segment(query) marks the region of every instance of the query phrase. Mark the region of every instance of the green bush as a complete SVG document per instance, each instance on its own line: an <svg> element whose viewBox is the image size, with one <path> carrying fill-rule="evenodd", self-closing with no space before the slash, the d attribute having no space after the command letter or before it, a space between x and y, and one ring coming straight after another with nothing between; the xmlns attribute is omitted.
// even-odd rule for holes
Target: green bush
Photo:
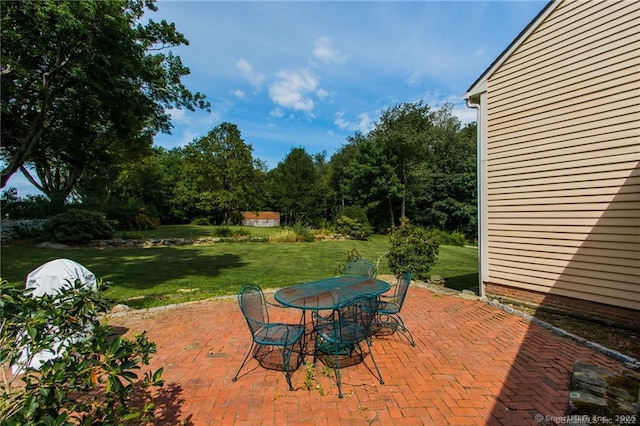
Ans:
<svg viewBox="0 0 640 426"><path fill-rule="evenodd" d="M200 217L192 220L191 224L193 225L204 226L210 226L211 224L210 220L208 218L204 217Z"/></svg>
<svg viewBox="0 0 640 426"><path fill-rule="evenodd" d="M315 236L310 228L298 224L293 226L293 228L287 228L270 237L269 240L273 242L311 242L315 241Z"/></svg>
<svg viewBox="0 0 640 426"><path fill-rule="evenodd" d="M297 237L297 241L302 242L311 242L315 241L315 236L313 232L310 228L300 224L293 225L293 230Z"/></svg>
<svg viewBox="0 0 640 426"><path fill-rule="evenodd" d="M148 365L151 354L155 352L155 344L149 341L144 333L131 340L112 335L110 328L99 323L98 315L106 312L108 304L99 294L106 288L100 281L98 292L87 289L77 282L55 296L30 297L29 291L21 290L2 282L0 286L0 371L5 379L0 382L0 423L4 425L18 425L119 424L148 424L153 423L155 407L150 388L162 385L162 369L146 373L140 378L136 372L143 365ZM67 348L59 357L44 362L37 371L29 366L34 355L60 341L66 342ZM13 375L7 370L12 364L24 369L23 374ZM30 354L24 360L22 347L30 347Z"/></svg>
<svg viewBox="0 0 640 426"><path fill-rule="evenodd" d="M463 247L466 242L465 236L463 233L455 231L451 232L440 230L432 231L437 237L440 245L458 246Z"/></svg>
<svg viewBox="0 0 640 426"><path fill-rule="evenodd" d="M45 227L45 232L51 241L63 243L85 243L95 239L112 239L116 232L102 214L98 212L76 209L72 209L51 218L47 223Z"/></svg>
<svg viewBox="0 0 640 426"><path fill-rule="evenodd" d="M356 219L351 218L346 216L341 216L336 223L336 231L341 234L346 236L352 239L359 240L368 240L372 232L372 230L368 223L363 223Z"/></svg>
<svg viewBox="0 0 640 426"><path fill-rule="evenodd" d="M362 224L369 225L369 221L365 209L359 206L346 206L341 209L337 217L347 217L351 219L356 220Z"/></svg>
<svg viewBox="0 0 640 426"><path fill-rule="evenodd" d="M427 230L420 227L412 226L407 218L402 218L400 226L393 228L390 237L390 249L387 255L390 269L398 276L405 271L413 271L414 277L420 279L426 279L429 277L428 273L437 259L439 248L439 239L436 232Z"/></svg>
<svg viewBox="0 0 640 426"><path fill-rule="evenodd" d="M343 261L336 267L335 272L338 276L344 273L344 270L347 264L355 260L365 257L363 253L357 249L353 249L346 252Z"/></svg>

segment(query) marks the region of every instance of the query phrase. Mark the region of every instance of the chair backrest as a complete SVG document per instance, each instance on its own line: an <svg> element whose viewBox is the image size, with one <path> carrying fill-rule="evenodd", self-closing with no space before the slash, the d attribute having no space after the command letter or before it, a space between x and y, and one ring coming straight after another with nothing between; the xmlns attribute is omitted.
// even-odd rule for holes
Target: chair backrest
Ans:
<svg viewBox="0 0 640 426"><path fill-rule="evenodd" d="M378 296L366 294L358 296L345 301L336 306L334 318L337 322L335 329L340 335L336 336L341 343L356 343L366 340L370 335L370 328L378 310L379 305Z"/></svg>
<svg viewBox="0 0 640 426"><path fill-rule="evenodd" d="M344 275L351 276L360 276L374 278L377 273L377 269L375 264L369 260L364 258L358 258L349 262L348 262L344 269Z"/></svg>
<svg viewBox="0 0 640 426"><path fill-rule="evenodd" d="M395 302L401 309L404 302L408 288L412 279L412 271L403 272L398 279L395 290Z"/></svg>
<svg viewBox="0 0 640 426"><path fill-rule="evenodd" d="M269 322L268 312L263 292L262 292L261 288L253 284L247 284L242 287L238 295L238 301L243 314L253 335L265 324Z"/></svg>

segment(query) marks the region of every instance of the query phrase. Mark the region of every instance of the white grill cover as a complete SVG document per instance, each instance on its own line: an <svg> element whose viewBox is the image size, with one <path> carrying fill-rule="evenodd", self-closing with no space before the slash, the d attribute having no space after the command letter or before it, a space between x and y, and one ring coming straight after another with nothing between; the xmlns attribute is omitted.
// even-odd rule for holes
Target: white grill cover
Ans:
<svg viewBox="0 0 640 426"><path fill-rule="evenodd" d="M95 275L90 271L80 264L68 259L57 259L46 263L37 268L28 274L26 280L26 288L33 288L32 297L41 297L46 294L49 295L54 295L58 293L64 288L70 288L78 279L85 287L97 292L97 285ZM29 367L39 369L40 365L46 361L55 358L64 351L69 343L74 342L87 337L86 335L78 335L62 340L55 341L50 349L35 353L29 363ZM14 374L18 374L23 373L31 354L29 348L25 347L17 364L12 366L12 370ZM87 327L87 333L91 332L91 328Z"/></svg>
<svg viewBox="0 0 640 426"><path fill-rule="evenodd" d="M56 259L42 265L29 273L26 279L26 289L35 288L32 294L33 297L40 297L45 294L50 295L56 295L62 288L73 286L74 281L78 280L88 288L97 291L97 287L95 275L90 271L80 264L68 259Z"/></svg>

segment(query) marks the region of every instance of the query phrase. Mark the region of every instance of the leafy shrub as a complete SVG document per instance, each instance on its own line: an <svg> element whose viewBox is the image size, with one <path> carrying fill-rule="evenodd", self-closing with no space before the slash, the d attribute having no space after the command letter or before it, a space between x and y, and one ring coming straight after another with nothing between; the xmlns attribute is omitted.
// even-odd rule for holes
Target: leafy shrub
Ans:
<svg viewBox="0 0 640 426"><path fill-rule="evenodd" d="M96 239L108 239L113 238L115 231L102 214L98 212L83 210L71 209L64 213L59 214L51 218L45 226L45 230L51 241L63 243L84 243Z"/></svg>
<svg viewBox="0 0 640 426"><path fill-rule="evenodd" d="M451 232L440 230L436 230L438 231L433 231L434 234L438 239L440 245L459 246L464 246L466 242L465 236L463 233L455 231Z"/></svg>
<svg viewBox="0 0 640 426"><path fill-rule="evenodd" d="M368 239L372 232L372 230L368 223L363 223L358 220L345 216L341 216L337 221L336 227L336 231L341 234L345 235L350 238L358 240L368 240Z"/></svg>
<svg viewBox="0 0 640 426"><path fill-rule="evenodd" d="M346 206L340 210L338 217L347 217L351 219L356 220L362 224L369 225L369 221L365 209L359 206Z"/></svg>
<svg viewBox="0 0 640 426"><path fill-rule="evenodd" d="M107 219L113 221L118 229L124 231L136 231L156 229L159 227L160 223L157 213L153 207L149 208L141 201L135 198L112 203L105 208Z"/></svg>
<svg viewBox="0 0 640 426"><path fill-rule="evenodd" d="M209 219L205 217L200 217L192 220L191 224L193 225L204 226L210 226L211 224Z"/></svg>
<svg viewBox="0 0 640 426"><path fill-rule="evenodd" d="M28 195L23 198L18 197L16 188L12 187L2 193L0 200L2 206L1 210L4 218L17 219L44 219L51 215L53 210L50 200L43 195Z"/></svg>
<svg viewBox="0 0 640 426"><path fill-rule="evenodd" d="M274 235L269 238L270 241L275 242L311 242L315 241L315 236L310 228L306 227L302 225L296 225L292 228L286 228Z"/></svg>
<svg viewBox="0 0 640 426"><path fill-rule="evenodd" d="M130 424L147 424L153 422L155 406L149 388L162 385L162 369L138 377L135 371L149 364L150 355L155 352L155 344L149 341L144 333L131 340L112 335L109 328L98 323L98 315L107 311L108 302L99 295L106 288L101 281L97 292L87 289L77 282L55 296L30 297L29 292L9 286L6 282L0 283L0 369L5 380L0 382L0 421L4 425ZM29 366L35 354L59 341L65 342L67 348L59 357L46 361L36 370ZM6 371L12 364L24 369L23 374L13 375ZM24 360L22 347L30 347L30 354Z"/></svg>
<svg viewBox="0 0 640 426"><path fill-rule="evenodd" d="M0 239L5 242L13 239L22 238L37 238L43 236L43 230L46 223L46 219L30 219L16 220L11 219L7 220L2 220L0 228Z"/></svg>
<svg viewBox="0 0 640 426"><path fill-rule="evenodd" d="M407 218L402 218L400 226L393 228L390 237L390 250L387 256L390 268L398 277L402 272L410 270L413 271L415 277L419 279L427 279L429 271L437 259L439 248L439 239L434 231L429 231L420 227L412 226Z"/></svg>
<svg viewBox="0 0 640 426"><path fill-rule="evenodd" d="M310 228L300 224L295 224L293 230L297 237L297 241L302 242L311 242L315 241L315 236L313 232Z"/></svg>
<svg viewBox="0 0 640 426"><path fill-rule="evenodd" d="M347 264L357 259L363 258L365 257L363 253L356 249L353 249L346 252L343 261L336 267L335 272L338 276L344 273L344 270Z"/></svg>
<svg viewBox="0 0 640 426"><path fill-rule="evenodd" d="M213 229L213 235L217 237L231 237L235 236L231 228L227 226L220 226Z"/></svg>

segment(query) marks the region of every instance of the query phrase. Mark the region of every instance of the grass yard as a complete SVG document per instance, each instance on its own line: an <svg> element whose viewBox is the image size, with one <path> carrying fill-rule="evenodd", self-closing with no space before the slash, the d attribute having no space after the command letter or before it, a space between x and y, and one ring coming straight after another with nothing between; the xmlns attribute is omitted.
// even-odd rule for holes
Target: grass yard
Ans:
<svg viewBox="0 0 640 426"><path fill-rule="evenodd" d="M113 283L105 295L117 303L123 303L135 308L145 308L223 295L234 295L244 283L256 283L264 288L277 288L334 275L337 267L343 261L347 251L357 249L374 262L388 250L388 236L375 235L368 241L346 241L330 240L307 243L221 243L204 246L178 246L155 248L139 248L99 249L79 248L59 249L39 248L25 244L3 244L0 262L0 277L21 287L27 274L41 264L57 258L68 258L85 266L102 279ZM439 258L431 273L447 278L447 286L461 290L465 288L477 289L477 253L474 247L441 246ZM168 226L144 234L145 238L163 238L176 237L195 238L215 235L214 227L192 226ZM252 236L270 236L280 231L276 229L244 228L250 230ZM379 274L389 273L388 264L382 259Z"/></svg>

